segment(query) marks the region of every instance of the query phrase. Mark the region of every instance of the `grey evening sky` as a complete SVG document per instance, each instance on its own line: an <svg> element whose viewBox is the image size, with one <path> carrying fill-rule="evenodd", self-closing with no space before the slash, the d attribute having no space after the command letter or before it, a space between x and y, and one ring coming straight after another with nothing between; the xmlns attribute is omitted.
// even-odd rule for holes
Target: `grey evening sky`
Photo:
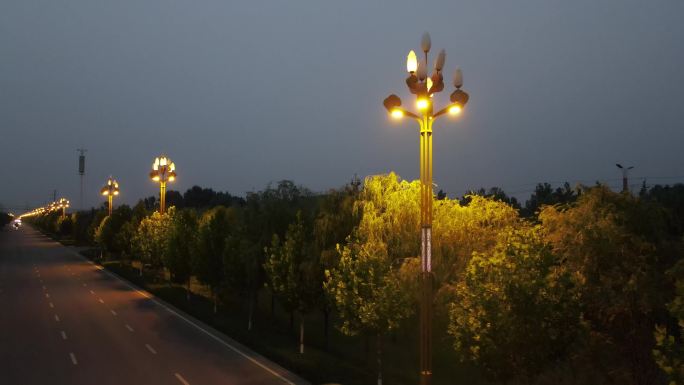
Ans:
<svg viewBox="0 0 684 385"><path fill-rule="evenodd" d="M77 147L88 147L86 187L88 205L98 204L97 191L110 173L121 181L123 202L132 203L157 191L147 176L155 155L165 152L177 163L179 178L172 188L182 191L195 184L239 194L264 188L269 182L289 178L318 192L345 184L355 173L364 176L394 170L406 179L418 178L418 135L415 123L390 121L381 103L386 94L397 93L409 102L405 84L405 57L410 49L418 49L421 33L430 31L434 50L447 49L446 79L460 65L471 100L463 116L453 122L445 119L435 124L434 178L439 187L454 195L471 188L499 186L524 198L538 181L592 182L598 179L616 185L620 176L614 162L635 165L634 177L646 176L649 183L671 183L684 180L684 22L683 0L568 0L364 1L94 0L3 0L0 6L0 203L10 207L45 202L54 188L74 202L78 200ZM452 87L437 98L445 102Z"/></svg>

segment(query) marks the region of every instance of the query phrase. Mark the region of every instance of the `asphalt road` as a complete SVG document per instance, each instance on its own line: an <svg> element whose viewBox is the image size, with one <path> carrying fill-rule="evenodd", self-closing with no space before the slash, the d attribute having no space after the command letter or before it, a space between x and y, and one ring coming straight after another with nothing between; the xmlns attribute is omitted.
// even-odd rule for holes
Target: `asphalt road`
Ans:
<svg viewBox="0 0 684 385"><path fill-rule="evenodd" d="M243 347L223 335L122 281L82 258L72 249L60 245L27 226L18 231L8 229L0 232L0 385L48 384L52 385L161 384L185 385L240 384L308 384L302 379Z"/></svg>

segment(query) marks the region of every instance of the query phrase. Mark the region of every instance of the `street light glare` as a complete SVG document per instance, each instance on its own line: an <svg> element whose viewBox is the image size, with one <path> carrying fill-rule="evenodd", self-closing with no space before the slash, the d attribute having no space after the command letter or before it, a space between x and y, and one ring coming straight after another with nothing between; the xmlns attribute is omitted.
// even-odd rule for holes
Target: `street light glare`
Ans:
<svg viewBox="0 0 684 385"><path fill-rule="evenodd" d="M462 111L462 107L459 105L456 104L449 107L448 112L451 115L457 116L455 115L460 115Z"/></svg>
<svg viewBox="0 0 684 385"><path fill-rule="evenodd" d="M392 118L396 119L400 119L403 118L404 114L404 112L400 109L393 109L391 112L391 114Z"/></svg>
<svg viewBox="0 0 684 385"><path fill-rule="evenodd" d="M415 53L412 49L408 54L407 61L407 71L410 73L415 73L417 69L417 58Z"/></svg>
<svg viewBox="0 0 684 385"><path fill-rule="evenodd" d="M417 108L422 111L423 110L427 109L429 105L429 101L427 98L423 97L422 97L417 100L416 105Z"/></svg>

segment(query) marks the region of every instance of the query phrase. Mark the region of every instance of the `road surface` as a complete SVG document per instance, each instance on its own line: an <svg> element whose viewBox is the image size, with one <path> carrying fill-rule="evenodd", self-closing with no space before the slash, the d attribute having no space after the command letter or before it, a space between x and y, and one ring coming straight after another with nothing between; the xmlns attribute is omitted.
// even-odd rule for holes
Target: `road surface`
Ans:
<svg viewBox="0 0 684 385"><path fill-rule="evenodd" d="M79 385L132 384L151 385L161 384L180 385L247 384L308 384L298 377L182 313L178 312L78 256L74 250L54 242L27 225L16 231L8 229L0 231L0 384L13 385L47 384L54 385Z"/></svg>

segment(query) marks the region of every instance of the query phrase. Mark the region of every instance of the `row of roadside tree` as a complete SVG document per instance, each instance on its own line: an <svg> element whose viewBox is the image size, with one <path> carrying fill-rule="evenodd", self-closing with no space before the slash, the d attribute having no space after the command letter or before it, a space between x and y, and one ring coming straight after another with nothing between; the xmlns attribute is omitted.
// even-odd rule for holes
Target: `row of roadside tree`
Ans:
<svg viewBox="0 0 684 385"><path fill-rule="evenodd" d="M468 366L492 383L557 384L684 384L684 261L684 185L645 187L639 194L617 193L603 186L552 189L541 184L523 208L499 189L482 190L454 200L441 193L434 200L433 261L436 293L434 307L436 344L450 346L442 361ZM104 209L75 213L64 218L55 213L31 220L38 228L100 248L103 257L121 260L148 274L191 290L194 280L205 287L216 311L231 298L239 298L248 310L244 326L256 334L254 310L263 291L298 323L296 350L305 355L305 320L314 313L321 315L326 338L332 325L345 335L373 336L378 352L378 377L382 374L383 341L417 327L420 230L419 181L405 181L393 173L371 177L319 195L286 180L243 198L194 187L182 195L174 191L173 207L163 214L156 212L154 198L146 198L133 207L119 205L109 217ZM458 379L440 378L437 372L436 383L452 383Z"/></svg>

